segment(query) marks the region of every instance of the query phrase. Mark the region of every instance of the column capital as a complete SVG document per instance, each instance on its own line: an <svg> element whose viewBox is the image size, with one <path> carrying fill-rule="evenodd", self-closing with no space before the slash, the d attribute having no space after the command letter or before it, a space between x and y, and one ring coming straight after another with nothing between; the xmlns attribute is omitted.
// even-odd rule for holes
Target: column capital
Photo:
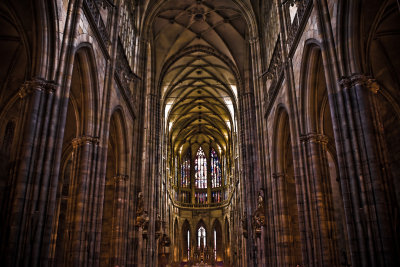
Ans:
<svg viewBox="0 0 400 267"><path fill-rule="evenodd" d="M97 144L99 143L99 139L98 137L86 136L87 135L79 137L73 139L72 142L73 148L76 148L85 144Z"/></svg>
<svg viewBox="0 0 400 267"><path fill-rule="evenodd" d="M328 143L329 139L327 136L319 133L307 133L309 134L304 134L300 136L300 141L304 143L320 143L325 145Z"/></svg>
<svg viewBox="0 0 400 267"><path fill-rule="evenodd" d="M380 87L377 81L370 76L362 74L353 74L350 76L346 77L342 77L339 82L342 88L348 88L356 86L362 86L370 90L372 93L377 94L379 90Z"/></svg>
<svg viewBox="0 0 400 267"><path fill-rule="evenodd" d="M57 86L55 82L53 81L48 81L41 78L34 78L31 80L25 81L22 85L18 93L19 97L23 98L32 93L34 90L48 93L52 93L56 90Z"/></svg>

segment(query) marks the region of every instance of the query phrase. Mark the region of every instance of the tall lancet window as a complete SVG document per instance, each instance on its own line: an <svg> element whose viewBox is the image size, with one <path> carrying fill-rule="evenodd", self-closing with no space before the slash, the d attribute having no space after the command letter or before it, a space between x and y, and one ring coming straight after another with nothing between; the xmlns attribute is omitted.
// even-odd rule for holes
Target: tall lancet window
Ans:
<svg viewBox="0 0 400 267"><path fill-rule="evenodd" d="M215 228L214 231L214 260L217 260L217 233Z"/></svg>
<svg viewBox="0 0 400 267"><path fill-rule="evenodd" d="M202 148L200 147L197 152L195 162L195 184L196 188L207 188L207 162L205 154Z"/></svg>
<svg viewBox="0 0 400 267"><path fill-rule="evenodd" d="M211 150L211 172L212 186L213 188L222 186L221 185L221 167L219 159L217 154L213 147Z"/></svg>
<svg viewBox="0 0 400 267"><path fill-rule="evenodd" d="M198 230L198 247L200 248L204 248L206 245L206 232L204 227L202 226L200 226Z"/></svg>
<svg viewBox="0 0 400 267"><path fill-rule="evenodd" d="M187 258L189 261L190 257L190 232L188 229L187 234Z"/></svg>
<svg viewBox="0 0 400 267"><path fill-rule="evenodd" d="M184 187L189 187L190 185L190 153L188 152L184 158L181 165L181 186Z"/></svg>

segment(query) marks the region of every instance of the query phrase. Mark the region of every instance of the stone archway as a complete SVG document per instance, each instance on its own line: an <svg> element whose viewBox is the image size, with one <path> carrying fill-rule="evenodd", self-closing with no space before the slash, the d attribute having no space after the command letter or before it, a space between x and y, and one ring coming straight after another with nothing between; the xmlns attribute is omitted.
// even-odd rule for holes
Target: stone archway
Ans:
<svg viewBox="0 0 400 267"><path fill-rule="evenodd" d="M283 263L295 266L302 263L302 249L300 233L299 212L297 201L297 197L301 192L298 186L299 182L295 180L293 162L293 152L288 112L282 107L277 112L277 116L274 130L275 152L274 150L275 172L273 176L275 184L274 188L276 196L274 200L276 208L275 212L280 215L274 221L277 232L278 255Z"/></svg>

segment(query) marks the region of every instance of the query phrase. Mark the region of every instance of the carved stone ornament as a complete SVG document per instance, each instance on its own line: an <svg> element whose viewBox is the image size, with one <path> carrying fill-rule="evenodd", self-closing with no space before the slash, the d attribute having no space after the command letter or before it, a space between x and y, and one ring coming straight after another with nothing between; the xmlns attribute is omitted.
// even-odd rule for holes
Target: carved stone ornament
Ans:
<svg viewBox="0 0 400 267"><path fill-rule="evenodd" d="M377 81L370 76L369 76L362 74L354 74L349 77L342 77L339 82L342 88L347 88L345 89L351 88L355 86L362 86L370 90L372 93L377 94L380 88L380 87Z"/></svg>
<svg viewBox="0 0 400 267"><path fill-rule="evenodd" d="M264 203L264 199L262 195L261 190L258 195L257 204L257 208L255 212L252 217L252 225L254 229L256 236L260 236L262 227L265 226L265 214Z"/></svg>
<svg viewBox="0 0 400 267"><path fill-rule="evenodd" d="M52 93L56 90L57 86L53 81L47 81L43 79L39 78L34 78L34 79L27 81L24 82L21 87L18 93L19 97L23 98L30 94L35 90L40 91L47 93Z"/></svg>
<svg viewBox="0 0 400 267"><path fill-rule="evenodd" d="M157 218L155 224L155 231L156 239L157 239L162 235L162 231L161 226L162 226L162 222L160 214L157 213Z"/></svg>
<svg viewBox="0 0 400 267"><path fill-rule="evenodd" d="M138 197L138 201L136 213L135 225L137 228L140 227L143 229L143 233L144 235L147 234L148 226L149 222L149 218L147 212L148 211L144 211L144 198L142 192L139 192Z"/></svg>

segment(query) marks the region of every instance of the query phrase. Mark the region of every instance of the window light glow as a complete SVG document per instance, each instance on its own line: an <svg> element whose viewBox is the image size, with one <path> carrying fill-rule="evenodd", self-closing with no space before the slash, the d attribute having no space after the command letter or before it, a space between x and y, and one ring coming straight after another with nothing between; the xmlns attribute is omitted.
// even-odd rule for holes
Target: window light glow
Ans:
<svg viewBox="0 0 400 267"><path fill-rule="evenodd" d="M292 5L289 6L289 10L291 22L292 24L294 20L297 12L297 8L298 9L296 4Z"/></svg>
<svg viewBox="0 0 400 267"><path fill-rule="evenodd" d="M172 104L172 103L167 103L165 106L165 122L167 122L168 115L170 108L171 110Z"/></svg>
<svg viewBox="0 0 400 267"><path fill-rule="evenodd" d="M202 148L200 147L196 155L195 164L195 184L196 188L207 188L207 160L204 152Z"/></svg>
<svg viewBox="0 0 400 267"><path fill-rule="evenodd" d="M235 96L236 99L237 97L237 86L232 84L231 87L232 90Z"/></svg>

